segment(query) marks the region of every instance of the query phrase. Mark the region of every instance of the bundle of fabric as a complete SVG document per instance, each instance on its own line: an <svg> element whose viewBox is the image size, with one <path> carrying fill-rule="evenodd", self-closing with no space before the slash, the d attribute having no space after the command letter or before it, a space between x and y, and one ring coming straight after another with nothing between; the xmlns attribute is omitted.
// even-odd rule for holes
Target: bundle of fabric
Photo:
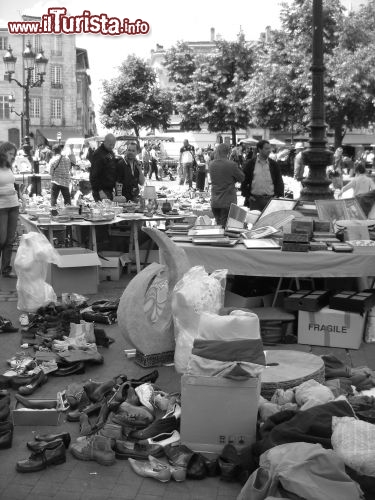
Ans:
<svg viewBox="0 0 375 500"><path fill-rule="evenodd" d="M266 363L260 332L259 320L257 314L238 310L234 310L227 317L208 312L203 312L200 318L197 337L194 341L192 353L189 360L187 373L191 375L216 376L241 380L260 375Z"/></svg>
<svg viewBox="0 0 375 500"><path fill-rule="evenodd" d="M330 354L322 356L325 366L326 385L333 387L332 381L334 380L336 384L339 380L339 386L342 387L343 383L347 386L354 386L358 392L359 391L367 390L375 387L375 372L366 366L362 367L352 368L350 366L346 365L334 356Z"/></svg>
<svg viewBox="0 0 375 500"><path fill-rule="evenodd" d="M287 443L275 447L263 453L260 459L260 466L250 477L236 500L264 500L270 498L270 495L277 498L299 498L309 500L323 499L328 500L359 500L363 498L361 489L346 473L343 460L332 450L326 450L320 444L300 443Z"/></svg>

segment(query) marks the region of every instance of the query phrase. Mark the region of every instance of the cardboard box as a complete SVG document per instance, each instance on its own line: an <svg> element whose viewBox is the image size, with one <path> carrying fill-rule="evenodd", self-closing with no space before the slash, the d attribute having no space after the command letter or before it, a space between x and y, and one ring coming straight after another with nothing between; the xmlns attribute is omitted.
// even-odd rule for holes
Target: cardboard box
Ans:
<svg viewBox="0 0 375 500"><path fill-rule="evenodd" d="M313 312L318 311L329 303L329 297L330 293L326 291L321 291L318 290L314 291L299 291L294 293L290 295L284 299L284 306L287 310L296 311L300 310Z"/></svg>
<svg viewBox="0 0 375 500"><path fill-rule="evenodd" d="M49 265L47 275L47 282L51 284L55 292L59 297L62 293L71 292L83 294L95 294L98 290L99 272L98 270L101 263L97 253L87 249L78 247L72 248L62 248L57 250L61 257L61 262L59 266L52 264Z"/></svg>
<svg viewBox="0 0 375 500"><path fill-rule="evenodd" d="M243 381L236 381L219 377L214 377L183 375L181 381L182 408L181 425L181 441L191 449L198 452L220 453L225 445L229 443L237 444L253 444L256 439L256 427L260 389L260 378L253 378Z"/></svg>
<svg viewBox="0 0 375 500"><path fill-rule="evenodd" d="M123 266L130 261L128 254L124 254L120 252L112 251L102 251L100 257L102 267L99 270L99 277L100 281L117 281L119 280L123 270Z"/></svg>
<svg viewBox="0 0 375 500"><path fill-rule="evenodd" d="M226 289L225 294L224 303L224 307L237 307L244 308L263 307L272 306L273 294L259 295L261 296L246 297L232 292Z"/></svg>
<svg viewBox="0 0 375 500"><path fill-rule="evenodd" d="M329 304L331 308L345 311L356 312L362 314L370 310L375 304L375 290L366 290L361 292L343 291L335 294L330 298Z"/></svg>
<svg viewBox="0 0 375 500"><path fill-rule="evenodd" d="M330 347L336 347L352 349L359 349L362 341L363 333L366 321L366 317L359 314L331 309L326 307L317 312L298 311L298 344L320 345Z"/></svg>
<svg viewBox="0 0 375 500"><path fill-rule="evenodd" d="M59 425L60 421L61 412L57 411L57 409L49 409L31 410L23 407L22 404L17 401L16 405L12 413L13 421L14 426L55 426ZM57 400L37 399L32 399L29 401L42 402L55 402L57 407Z"/></svg>

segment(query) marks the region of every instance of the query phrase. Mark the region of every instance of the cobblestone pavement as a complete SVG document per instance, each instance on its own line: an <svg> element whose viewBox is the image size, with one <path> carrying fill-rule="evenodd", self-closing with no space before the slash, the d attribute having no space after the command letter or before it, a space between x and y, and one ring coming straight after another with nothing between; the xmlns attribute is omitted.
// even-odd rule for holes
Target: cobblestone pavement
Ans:
<svg viewBox="0 0 375 500"><path fill-rule="evenodd" d="M33 438L33 432L60 432L64 430L71 432L73 442L78 435L78 423L63 422L57 427L15 427L13 446L8 450L0 450L0 500L40 500L44 499L69 500L114 499L128 500L235 500L240 490L240 485L222 482L217 478L208 478L201 481L188 480L182 483L160 483L154 480L141 478L132 471L127 461L116 461L115 465L107 467L99 465L95 462L77 461L68 451L66 463L52 467L40 472L26 474L16 473L15 462L30 455L25 443ZM88 366L85 374L59 378L50 377L47 384L38 389L33 396L42 398L55 397L58 390L62 390L70 383L88 380L105 381L120 373L125 373L130 377L139 377L150 371L140 367L125 357L123 350L132 347L128 340L124 338L116 325L105 327L106 333L117 341L107 349L99 348L104 357L104 365ZM287 348L320 354L331 352L345 363L354 366L368 366L375 370L375 344L363 344L358 351L301 345L283 346ZM7 317L18 327L18 315L15 289L16 279L0 279L0 315ZM6 360L20 350L20 335L17 333L1 334L0 374L6 370ZM99 293L89 299L94 299L119 297L131 276L124 275L119 282L102 282L99 287ZM172 367L160 367L158 383L165 391L180 391L180 377Z"/></svg>
<svg viewBox="0 0 375 500"><path fill-rule="evenodd" d="M24 474L15 472L16 461L29 457L30 453L25 443L33 438L33 432L53 432L70 431L73 443L78 434L78 424L62 421L58 427L33 427L19 426L15 427L12 449L0 451L0 500L41 500L45 499L66 500L92 500L96 499L147 500L234 500L240 491L240 485L221 482L218 478L208 478L201 481L188 480L182 483L171 482L163 483L137 476L131 469L127 461L118 461L112 466L102 466L96 463L77 460L68 451L66 463L48 468L44 471ZM108 334L117 341L107 349L99 348L104 357L104 364L88 367L85 374L60 378L51 376L46 384L37 390L32 397L50 398L56 396L57 391L62 390L70 383L91 379L99 381L105 381L117 374L124 373L131 377L139 377L149 372L125 357L123 349L133 347L121 334L117 325L103 326ZM0 279L0 315L7 317L18 327L18 315L15 291L16 279ZM6 360L20 350L20 335L17 333L1 334L0 374L7 370ZM99 293L89 299L114 298L120 297L129 277L124 275L120 282L102 282L99 287ZM160 367L158 383L165 391L180 391L180 378L172 367Z"/></svg>

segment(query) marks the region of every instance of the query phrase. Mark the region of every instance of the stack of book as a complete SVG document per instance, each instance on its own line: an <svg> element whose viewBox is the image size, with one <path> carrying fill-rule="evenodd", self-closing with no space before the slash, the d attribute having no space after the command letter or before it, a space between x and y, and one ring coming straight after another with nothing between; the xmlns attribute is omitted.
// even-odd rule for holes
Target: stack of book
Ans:
<svg viewBox="0 0 375 500"><path fill-rule="evenodd" d="M232 246L237 243L238 240L232 240L224 235L224 230L221 226L217 225L211 225L207 226L196 226L188 231L188 236L191 236L193 244L202 245L227 246Z"/></svg>
<svg viewBox="0 0 375 500"><path fill-rule="evenodd" d="M183 223L176 223L172 225L166 230L166 234L174 241L179 242L191 242L192 238L188 235L189 230L195 225L192 223L187 223L181 222Z"/></svg>

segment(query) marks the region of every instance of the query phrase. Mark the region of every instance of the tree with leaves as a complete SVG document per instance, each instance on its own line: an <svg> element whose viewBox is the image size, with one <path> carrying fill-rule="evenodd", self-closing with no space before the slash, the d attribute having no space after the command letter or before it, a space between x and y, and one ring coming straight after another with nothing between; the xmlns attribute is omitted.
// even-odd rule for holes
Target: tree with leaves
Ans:
<svg viewBox="0 0 375 500"><path fill-rule="evenodd" d="M253 48L246 42L242 32L234 43L222 40L216 42L215 50L209 54L196 54L185 44L181 42L167 51L164 63L168 71L170 80L175 83L174 91L174 98L177 110L182 117L181 130L200 130L204 123L210 132L222 132L230 129L232 133L232 142L236 143L236 129L248 127L249 120L249 110L241 105L246 92L242 84L252 76L254 65L254 55Z"/></svg>
<svg viewBox="0 0 375 500"><path fill-rule="evenodd" d="M101 109L101 122L105 127L121 131L133 130L137 138L141 128L161 128L166 130L169 124L169 117L172 113L172 102L170 92L159 88L156 82L156 74L149 64L134 55L129 55L119 68L119 76L103 83L103 103Z"/></svg>
<svg viewBox="0 0 375 500"><path fill-rule="evenodd" d="M274 31L270 41L258 46L258 58L254 77L245 85L247 93L243 103L250 108L252 121L261 126L277 130L293 130L302 132L307 130L310 117L311 95L312 17L312 0L296 0L283 6L281 12L281 30ZM330 128L334 130L336 148L341 144L346 130L367 125L369 119L373 119L374 111L373 101L375 93L375 36L373 28L375 20L375 9L372 3L362 7L357 11L346 14L339 0L325 0L323 12L324 34L325 94L326 120Z"/></svg>

